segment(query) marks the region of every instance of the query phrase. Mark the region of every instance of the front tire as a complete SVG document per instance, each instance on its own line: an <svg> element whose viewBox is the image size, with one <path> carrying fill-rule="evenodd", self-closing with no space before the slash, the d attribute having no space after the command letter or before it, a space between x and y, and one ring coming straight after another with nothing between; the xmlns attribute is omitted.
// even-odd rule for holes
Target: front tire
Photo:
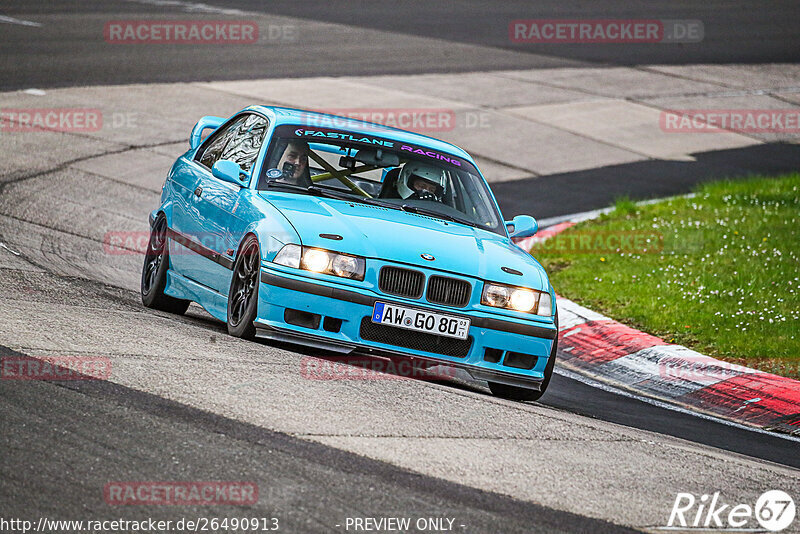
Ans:
<svg viewBox="0 0 800 534"><path fill-rule="evenodd" d="M156 220L151 231L142 271L142 275L140 288L142 303L146 307L180 315L184 314L188 308L190 301L172 297L164 293L169 262L169 254L167 236L167 220L162 214Z"/></svg>
<svg viewBox="0 0 800 534"><path fill-rule="evenodd" d="M531 389L499 383L489 382L489 387L492 394L505 399L521 401L535 401L540 399L544 394L549 384L553 372L557 352L558 340L557 334L552 345L549 359L544 371L544 378L539 391ZM556 331L558 331L558 317L556 312L555 321Z"/></svg>
<svg viewBox="0 0 800 534"><path fill-rule="evenodd" d="M257 314L261 259L258 242L254 235L248 235L245 239L235 262L228 296L227 319L227 328L230 335L246 339L251 339L255 337L255 329L254 322Z"/></svg>

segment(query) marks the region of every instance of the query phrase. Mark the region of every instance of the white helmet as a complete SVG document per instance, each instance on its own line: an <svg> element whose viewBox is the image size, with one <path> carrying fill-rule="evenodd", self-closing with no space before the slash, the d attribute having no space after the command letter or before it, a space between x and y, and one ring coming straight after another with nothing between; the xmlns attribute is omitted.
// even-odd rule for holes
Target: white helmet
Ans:
<svg viewBox="0 0 800 534"><path fill-rule="evenodd" d="M413 197L417 199L441 201L445 192L446 186L446 178L444 170L431 165L412 161L405 164L397 180L397 189L401 198L406 199ZM427 187L419 187L423 184L429 185ZM416 189L413 185L417 185Z"/></svg>

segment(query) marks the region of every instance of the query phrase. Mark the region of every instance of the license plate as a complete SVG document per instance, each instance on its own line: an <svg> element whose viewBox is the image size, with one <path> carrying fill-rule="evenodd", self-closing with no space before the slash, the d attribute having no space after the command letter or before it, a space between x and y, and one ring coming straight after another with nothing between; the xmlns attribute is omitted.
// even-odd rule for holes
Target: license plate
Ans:
<svg viewBox="0 0 800 534"><path fill-rule="evenodd" d="M373 311L372 322L422 332L460 339L467 339L470 322L468 319L408 308L380 302L376 302Z"/></svg>

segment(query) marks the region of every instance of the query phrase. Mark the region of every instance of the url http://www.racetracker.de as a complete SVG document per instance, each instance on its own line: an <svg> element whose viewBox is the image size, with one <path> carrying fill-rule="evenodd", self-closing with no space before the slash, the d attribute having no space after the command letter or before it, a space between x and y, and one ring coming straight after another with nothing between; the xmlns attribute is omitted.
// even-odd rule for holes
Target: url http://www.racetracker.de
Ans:
<svg viewBox="0 0 800 534"><path fill-rule="evenodd" d="M280 531L280 520L275 517L239 517L227 518L207 517L185 518L174 520L155 520L151 518L139 520L118 519L108 520L59 520L40 517L36 521L16 518L0 518L0 533L19 532L25 534L29 532L74 532L98 534L103 533L139 532L158 533L183 532L239 532L246 531L253 532Z"/></svg>

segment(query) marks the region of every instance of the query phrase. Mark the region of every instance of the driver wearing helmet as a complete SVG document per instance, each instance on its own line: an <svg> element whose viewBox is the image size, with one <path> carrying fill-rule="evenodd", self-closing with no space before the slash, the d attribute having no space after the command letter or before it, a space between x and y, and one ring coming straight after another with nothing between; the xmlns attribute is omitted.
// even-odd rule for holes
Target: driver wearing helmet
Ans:
<svg viewBox="0 0 800 534"><path fill-rule="evenodd" d="M413 200L426 200L442 202L446 187L446 178L444 170L431 165L411 161L405 164L397 180L397 190L401 198Z"/></svg>

